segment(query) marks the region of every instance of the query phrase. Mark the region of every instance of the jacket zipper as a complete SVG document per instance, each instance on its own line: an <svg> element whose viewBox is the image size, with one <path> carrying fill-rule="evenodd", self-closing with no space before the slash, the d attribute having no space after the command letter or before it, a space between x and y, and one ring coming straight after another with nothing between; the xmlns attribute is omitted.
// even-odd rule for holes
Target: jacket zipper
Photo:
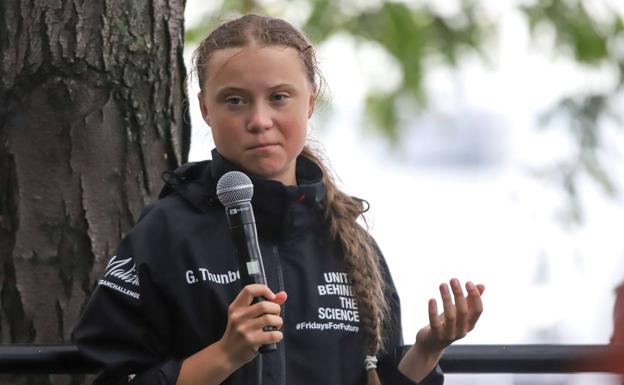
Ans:
<svg viewBox="0 0 624 385"><path fill-rule="evenodd" d="M280 291L284 291L285 289L284 278L279 255L279 250L277 245L273 245L273 255L275 259L278 272L278 283ZM280 385L286 385L285 377L286 379L286 367L285 340L282 340L280 347ZM286 304L284 303L281 310L281 316L284 321L284 326L286 322Z"/></svg>
<svg viewBox="0 0 624 385"><path fill-rule="evenodd" d="M255 385L263 385L263 369L262 354L258 354L256 358L256 381Z"/></svg>

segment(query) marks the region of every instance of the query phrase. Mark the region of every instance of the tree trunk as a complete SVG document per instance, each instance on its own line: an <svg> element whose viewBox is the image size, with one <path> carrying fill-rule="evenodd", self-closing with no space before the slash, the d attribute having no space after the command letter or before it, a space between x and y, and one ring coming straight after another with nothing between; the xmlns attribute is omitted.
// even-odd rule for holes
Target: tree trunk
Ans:
<svg viewBox="0 0 624 385"><path fill-rule="evenodd" d="M0 5L0 248L1 309L0 336L2 343L67 343L78 316L96 281L120 240L136 221L145 204L155 198L161 185L160 173L184 161L188 151L190 132L184 100L183 81L185 75L182 54L184 0L1 0ZM83 381L79 376L0 376L0 384L74 384Z"/></svg>

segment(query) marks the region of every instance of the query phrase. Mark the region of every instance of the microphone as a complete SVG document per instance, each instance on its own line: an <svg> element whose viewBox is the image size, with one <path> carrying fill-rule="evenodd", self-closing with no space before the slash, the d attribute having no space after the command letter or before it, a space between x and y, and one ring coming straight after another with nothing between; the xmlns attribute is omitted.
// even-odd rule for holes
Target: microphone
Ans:
<svg viewBox="0 0 624 385"><path fill-rule="evenodd" d="M243 286L254 283L266 285L267 282L258 241L255 219L251 203L251 199L253 195L253 185L248 176L241 172L232 171L223 175L218 181L216 190L219 201L223 204L228 222L232 241L239 261L240 272ZM275 342L260 347L259 351L262 353L275 351L277 347ZM262 297L255 297L252 303L257 303L266 300ZM276 330L273 326L265 326L262 330L267 331Z"/></svg>

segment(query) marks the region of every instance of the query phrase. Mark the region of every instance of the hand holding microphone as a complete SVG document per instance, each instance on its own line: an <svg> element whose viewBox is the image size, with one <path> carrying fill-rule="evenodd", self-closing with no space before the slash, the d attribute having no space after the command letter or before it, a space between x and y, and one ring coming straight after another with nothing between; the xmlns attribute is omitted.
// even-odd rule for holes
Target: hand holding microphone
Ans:
<svg viewBox="0 0 624 385"><path fill-rule="evenodd" d="M224 334L221 340L223 350L227 351L232 364L237 368L254 359L259 351L264 353L263 346L274 346L284 338L280 329L283 323L282 319L279 315L281 310L280 305L286 301L286 293L282 291L274 295L266 285L252 284L244 287L228 308L228 323ZM267 300L252 304L252 300L257 297L265 297ZM272 331L266 331L267 326L271 327Z"/></svg>
<svg viewBox="0 0 624 385"><path fill-rule="evenodd" d="M281 292L274 295L266 285L266 278L258 241L254 215L251 203L253 188L251 181L244 173L233 171L227 173L220 178L217 184L217 195L220 202L224 205L233 244L238 258L243 289L229 307L228 324L224 338L236 341L233 345L241 345L239 350L244 351L244 344L253 346L251 356L243 352L242 356L250 360L255 355L257 346L262 353L277 350L276 343L284 337L278 329L282 326L282 320L279 316L280 306L286 299L286 293Z"/></svg>

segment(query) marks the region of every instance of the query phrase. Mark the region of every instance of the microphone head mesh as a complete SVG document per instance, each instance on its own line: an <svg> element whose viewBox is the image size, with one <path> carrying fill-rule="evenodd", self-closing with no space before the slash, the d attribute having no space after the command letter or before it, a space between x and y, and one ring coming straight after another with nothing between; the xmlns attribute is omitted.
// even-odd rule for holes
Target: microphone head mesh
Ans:
<svg viewBox="0 0 624 385"><path fill-rule="evenodd" d="M235 171L231 171L223 175L219 180L217 184L216 190L219 201L225 206L231 205L232 204L251 201L253 194L253 184L248 176L241 172Z"/></svg>

